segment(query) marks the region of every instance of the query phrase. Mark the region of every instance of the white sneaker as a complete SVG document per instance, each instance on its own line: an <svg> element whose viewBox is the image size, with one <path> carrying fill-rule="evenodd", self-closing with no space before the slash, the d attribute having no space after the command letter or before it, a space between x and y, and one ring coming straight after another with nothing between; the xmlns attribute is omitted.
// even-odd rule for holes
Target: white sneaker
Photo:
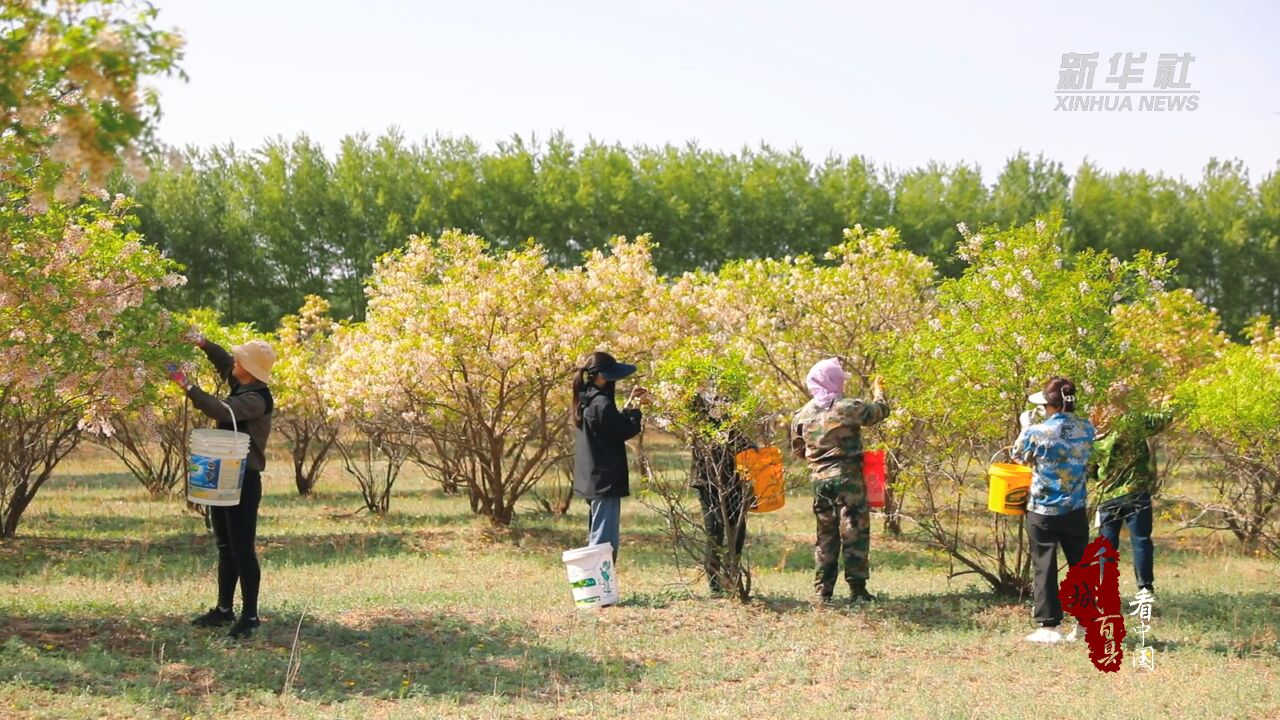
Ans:
<svg viewBox="0 0 1280 720"><path fill-rule="evenodd" d="M1062 642L1063 638L1062 634L1055 629L1048 627L1042 627L1025 637L1025 641L1036 643L1053 644Z"/></svg>

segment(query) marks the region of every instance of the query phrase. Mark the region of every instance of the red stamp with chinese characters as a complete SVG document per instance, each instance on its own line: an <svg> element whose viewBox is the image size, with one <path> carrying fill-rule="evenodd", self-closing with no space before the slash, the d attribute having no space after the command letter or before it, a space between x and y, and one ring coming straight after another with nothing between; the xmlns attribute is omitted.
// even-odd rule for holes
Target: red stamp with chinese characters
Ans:
<svg viewBox="0 0 1280 720"><path fill-rule="evenodd" d="M1079 563L1069 568L1066 578L1060 585L1059 598L1065 611L1075 617L1084 631L1091 661L1102 672L1116 672L1121 668L1123 657L1123 640L1126 634L1118 583L1118 553L1104 537L1098 537L1087 546Z"/></svg>

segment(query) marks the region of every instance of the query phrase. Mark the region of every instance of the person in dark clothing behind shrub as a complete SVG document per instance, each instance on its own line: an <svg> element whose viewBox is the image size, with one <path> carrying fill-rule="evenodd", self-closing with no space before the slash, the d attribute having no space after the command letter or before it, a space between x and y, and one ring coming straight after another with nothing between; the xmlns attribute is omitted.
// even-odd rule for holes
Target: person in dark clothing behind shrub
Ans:
<svg viewBox="0 0 1280 720"><path fill-rule="evenodd" d="M1118 552L1121 526L1128 525L1133 552L1135 576L1139 589L1138 600L1154 599L1154 548L1151 536L1153 520L1152 498L1159 490L1157 464L1149 443L1173 422L1173 414L1163 407L1168 401L1159 402L1161 409L1142 412L1131 410L1129 401L1134 389L1123 383L1117 383L1108 390L1108 402L1099 404L1092 420L1099 431L1089 469L1089 476L1096 481L1097 519L1101 533Z"/></svg>
<svg viewBox="0 0 1280 720"><path fill-rule="evenodd" d="M728 433L725 443L696 436L691 447L692 459L691 486L698 491L706 537L704 567L712 593L718 595L733 589L724 587L725 581L737 576L729 572L730 578L725 577L724 560L728 543L734 547L734 558L740 557L746 537L746 512L752 501L750 489L738 472L736 464L736 454L756 446L737 430ZM712 425L718 425L718 416L726 400L720 397L704 398L700 394L697 398L698 411L704 414Z"/></svg>
<svg viewBox="0 0 1280 720"><path fill-rule="evenodd" d="M231 624L230 638L248 638L259 625L257 604L261 573L255 549L257 517L262 491L261 475L266 466L265 449L270 432L273 398L268 386L276 354L269 344L257 339L234 347L229 353L219 345L197 336L194 343L202 349L220 377L230 385L230 395L223 401L201 389L174 367L168 376L183 389L195 408L216 421L218 429L233 430L233 425L251 438L239 504L227 507L210 507L209 512L219 554L217 570L218 590L217 605L191 623L200 627L215 627ZM241 588L242 612L237 621L232 609L237 582Z"/></svg>
<svg viewBox="0 0 1280 720"><path fill-rule="evenodd" d="M573 418L576 429L574 476L574 490L577 495L589 501L588 545L611 543L616 564L620 540L620 519L621 499L629 495L629 471L625 442L641 433L642 427L641 410L630 406L644 401L647 392L641 387L634 388L623 409L619 411L615 399L615 383L635 372L636 366L620 363L607 353L596 351L576 373L573 386L574 393Z"/></svg>

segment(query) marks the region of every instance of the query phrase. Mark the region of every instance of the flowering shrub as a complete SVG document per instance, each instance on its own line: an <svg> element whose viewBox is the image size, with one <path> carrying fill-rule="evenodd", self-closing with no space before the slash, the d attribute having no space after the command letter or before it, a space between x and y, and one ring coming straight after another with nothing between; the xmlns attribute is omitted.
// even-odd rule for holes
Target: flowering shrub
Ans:
<svg viewBox="0 0 1280 720"><path fill-rule="evenodd" d="M970 264L961 277L939 283L937 310L902 346L893 370L902 387L913 387L901 404L923 421L946 420L934 429L947 438L953 448L972 444L992 449L1012 444L1018 432L1017 415L1026 408L1025 397L1054 374L1075 379L1084 405L1096 401L1099 392L1124 373L1133 351L1112 327L1112 309L1160 290L1172 270L1163 259L1144 253L1130 263L1089 251L1068 256L1059 246L1060 222L1053 219L1002 232L965 234L959 255Z"/></svg>
<svg viewBox="0 0 1280 720"><path fill-rule="evenodd" d="M845 230L844 242L826 253L825 264L812 257L749 260L729 264L721 270L713 292L703 301L714 310L711 321L725 339L740 349L763 383L769 402L776 412L790 412L808 401L804 377L813 363L824 357L840 357L842 365L865 383L894 347L899 336L915 327L928 312L934 273L932 263L901 248L896 230L890 229L867 232L858 226Z"/></svg>
<svg viewBox="0 0 1280 720"><path fill-rule="evenodd" d="M702 304L715 309L710 320L728 346L741 349L761 383L771 411L786 417L809 400L804 377L814 362L825 357L840 357L843 366L856 375L863 388L899 343L902 336L917 326L930 311L935 273L931 262L902 248L897 232L891 228L869 232L858 226L844 231L844 242L828 251L821 261L810 256L743 261L723 267ZM889 465L885 512L887 529L900 531L899 485L894 465ZM868 434L891 446L910 424L895 412L890 421L871 430ZM850 394L859 392L857 383L850 382Z"/></svg>
<svg viewBox="0 0 1280 720"><path fill-rule="evenodd" d="M705 311L687 290L688 279L681 278L672 283L657 276L652 259L653 245L645 235L631 241L622 237L614 238L607 253L596 249L589 252L580 266L556 272L556 285L565 302L559 324L575 360L598 349L606 349L615 356L644 367L686 338L696 334L705 325Z"/></svg>
<svg viewBox="0 0 1280 720"><path fill-rule="evenodd" d="M888 386L897 389L895 410L914 425L909 441L899 448L897 460L920 505L917 520L967 571L979 574L997 590L1024 591L1029 581L1029 561L1021 541L1022 525L999 516L996 521L965 533L960 511L985 507L985 483L975 482L984 461L1017 438L1019 413L1027 407L1025 397L1053 375L1073 378L1080 392L1077 410L1082 411L1130 367L1133 352L1113 326L1112 309L1162 289L1171 269L1163 259L1144 252L1130 263L1089 251L1068 255L1059 246L1060 219L1054 218L1010 230L971 233L962 224L959 256L969 264L961 277L939 283L935 312L902 342L886 371Z"/></svg>
<svg viewBox="0 0 1280 720"><path fill-rule="evenodd" d="M141 90L142 76L173 73L181 56L182 40L178 34L152 27L157 13L150 5L129 0L71 0L55 3L20 0L0 6L0 27L5 41L0 42L0 187L6 192L19 187L29 208L42 213L50 204L50 196L59 203L79 199L83 185L99 188L121 159L140 172L142 165L135 141L145 139L159 111L156 95Z"/></svg>
<svg viewBox="0 0 1280 720"><path fill-rule="evenodd" d="M1210 503L1200 503L1201 515L1188 523L1231 531L1248 548L1260 548L1280 556L1280 412L1280 328L1273 327L1268 318L1261 318L1246 329L1251 345L1228 348L1218 360L1192 373L1176 391L1177 406L1188 427L1206 439L1209 449L1202 459L1201 470L1217 493Z"/></svg>
<svg viewBox="0 0 1280 720"><path fill-rule="evenodd" d="M105 448L119 458L154 499L172 494L186 478L188 465L187 448L188 437L197 420L185 397L177 386L167 383L153 385L147 392L152 398L145 404L116 414L110 419L111 433L90 435L91 440Z"/></svg>
<svg viewBox="0 0 1280 720"><path fill-rule="evenodd" d="M1190 374L1211 363L1225 351L1229 343L1216 312L1198 300L1189 289L1158 291L1113 308L1113 322L1119 343L1127 361L1118 375L1120 380L1138 392L1139 401L1154 400L1171 396L1175 390Z"/></svg>
<svg viewBox="0 0 1280 720"><path fill-rule="evenodd" d="M652 412L658 424L690 445L700 441L719 444L727 443L734 434L752 438L758 435L767 406L759 392L762 385L753 374L741 353L733 350L726 351L707 336L686 339L656 361L652 381L649 385L652 401Z"/></svg>
<svg viewBox="0 0 1280 720"><path fill-rule="evenodd" d="M612 254L593 253L580 269L555 271L537 245L494 255L482 239L454 231L435 238L413 237L406 247L381 259L370 283L368 321L338 334L336 354L326 370L324 389L336 417L378 427L411 445L430 444L421 461L441 476L464 480L475 510L499 526L511 523L517 501L552 467L570 454L569 384L580 357L602 345L623 356L653 344L640 338L647 333L675 334L655 313L662 308L661 287L653 271L645 241L615 243Z"/></svg>
<svg viewBox="0 0 1280 720"><path fill-rule="evenodd" d="M465 463L471 472L463 474L477 511L499 524L509 524L515 499L528 490L554 458L555 425L563 420L563 407L550 402L550 394L568 378L566 349L556 324L559 297L554 288L554 276L538 248L527 248L497 258L478 237L446 232L439 240L412 237L407 247L380 260L369 286L369 319L344 336L326 380L338 417L409 436L435 440L445 452L440 469L446 471L445 463ZM508 443L515 445L514 456L508 455Z"/></svg>
<svg viewBox="0 0 1280 720"><path fill-rule="evenodd" d="M95 187L146 132L156 107L154 96L139 94L140 75L171 72L180 54L181 39L151 27L155 10L125 2L76 0L57 4L21 0L0 6L0 212L0 536L13 536L23 513L60 460L78 444L83 430L110 434L110 415L146 401L148 381L181 334L152 299L151 292L183 282L173 265L140 243L140 237L129 229L128 201L94 189L94 202L68 207L83 194L85 180Z"/></svg>
<svg viewBox="0 0 1280 720"><path fill-rule="evenodd" d="M169 495L187 478L187 442L193 428L211 427L212 421L194 410L181 389L158 372L148 376L140 388L142 400L111 415L110 424L113 431L109 434L92 434L91 438L119 458L153 498ZM174 325L189 329L183 341L189 341L195 333L228 348L261 336L251 324L240 324L224 327L215 311L203 309L173 316ZM227 391L227 382L218 376L203 354L189 344L173 348L175 355L170 357L194 383L218 396Z"/></svg>
<svg viewBox="0 0 1280 720"><path fill-rule="evenodd" d="M767 405L760 393L761 384L739 350L726 350L708 336L698 336L682 342L657 360L651 384L652 414L660 426L677 436L702 467L710 496L720 499L710 511L728 539L743 533L753 494L744 491L743 480L737 474L733 456L748 442L758 437L768 415ZM650 505L665 518L674 546L691 561L699 564L715 553L713 586L732 591L742 602L748 600L751 592L751 572L744 553L733 542L723 541L720 547L709 547L712 542L704 530L703 507L688 505L687 483L670 483L649 473L644 496L658 500Z"/></svg>
<svg viewBox="0 0 1280 720"><path fill-rule="evenodd" d="M109 419L111 433L90 434L91 439L117 456L154 498L171 494L185 480L188 462L188 439L193 428L212 425L211 421L192 409L184 393L157 368L150 372L139 389L141 400L113 414ZM216 312L206 308L172 316L174 326L189 329L183 340L190 340L192 333L197 333L227 348L260 336L252 326L245 323L224 328ZM189 344L172 347L175 354L168 359L177 362L191 381L216 394L224 393L226 384L214 371L201 352Z"/></svg>
<svg viewBox="0 0 1280 720"><path fill-rule="evenodd" d="M320 380L320 387L328 413L327 420L341 429L335 434L334 447L339 453L345 470L356 482L361 491L365 509L381 516L389 512L392 490L402 467L413 455L415 442L403 421L403 411L395 404L391 392L398 380L384 353L390 351L385 339L372 336L364 324L337 326L331 338L331 354Z"/></svg>
<svg viewBox="0 0 1280 720"><path fill-rule="evenodd" d="M153 378L163 377L163 363L181 351L182 326L172 322L151 293L183 282L174 265L140 242L140 237L129 228L128 202L119 198L109 205L86 202L73 210L56 204L48 212L27 216L10 205L0 205L0 444L0 536L13 535L21 516L60 460L78 444L83 430L110 435L112 416L145 405L158 392Z"/></svg>
<svg viewBox="0 0 1280 720"><path fill-rule="evenodd" d="M317 296L307 296L297 314L284 317L276 333L275 344L278 360L273 368L272 387L275 404L272 424L289 443L296 487L302 496L311 494L337 440L338 428L329 418L319 379L329 358L332 335L336 325L329 315L329 302Z"/></svg>

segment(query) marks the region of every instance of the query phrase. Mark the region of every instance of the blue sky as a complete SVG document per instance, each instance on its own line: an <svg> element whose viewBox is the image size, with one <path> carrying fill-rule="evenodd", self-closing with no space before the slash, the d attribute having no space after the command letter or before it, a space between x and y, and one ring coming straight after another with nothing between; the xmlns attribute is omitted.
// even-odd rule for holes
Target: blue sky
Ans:
<svg viewBox="0 0 1280 720"><path fill-rule="evenodd" d="M1280 156L1280 2L1006 2L974 3L672 2L619 3L483 1L451 2L240 0L156 0L162 24L179 27L187 38L187 82L159 79L164 113L160 138L173 144L256 146L270 136L306 133L332 150L343 135L398 126L413 140L435 134L467 134L485 143L559 129L575 140L655 144L696 140L702 147L731 150L764 142L781 149L798 146L817 161L829 153L865 155L880 164L908 168L931 160L977 162L989 181L1018 149L1044 153L1073 171L1086 156L1105 169L1142 168L1195 180L1208 157L1242 158L1255 180L1275 169ZM1095 88L1102 88L1111 53L1147 52L1146 83L1151 84L1158 53L1193 53L1188 79L1201 100L1197 112L1055 113L1060 56L1075 51L1101 53Z"/></svg>

